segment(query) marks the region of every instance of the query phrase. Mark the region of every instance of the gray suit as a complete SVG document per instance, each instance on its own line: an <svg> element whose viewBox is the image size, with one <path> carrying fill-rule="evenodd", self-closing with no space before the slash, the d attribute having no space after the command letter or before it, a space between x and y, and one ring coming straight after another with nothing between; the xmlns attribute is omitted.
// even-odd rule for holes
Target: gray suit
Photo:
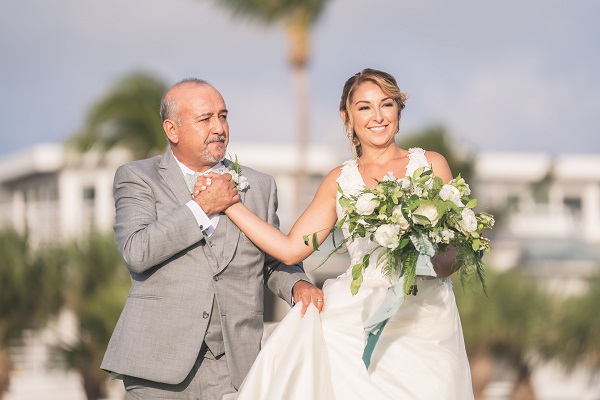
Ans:
<svg viewBox="0 0 600 400"><path fill-rule="evenodd" d="M292 286L300 279L309 280L299 266L285 266L258 249L225 215L221 215L214 237L223 237L221 242L203 234L186 202L191 198L181 171L169 150L165 155L122 165L116 172L114 186L116 211L115 242L131 274L132 286L124 308L113 333L101 366L103 370L168 384L181 383L191 371L198 356L211 318L211 309L220 310L222 341L232 385L238 388L258 353L263 329L263 289L265 282L274 293L290 303ZM274 225L278 225L276 189L274 178L242 166L242 174L248 179L250 186L241 196L243 203L257 215Z"/></svg>

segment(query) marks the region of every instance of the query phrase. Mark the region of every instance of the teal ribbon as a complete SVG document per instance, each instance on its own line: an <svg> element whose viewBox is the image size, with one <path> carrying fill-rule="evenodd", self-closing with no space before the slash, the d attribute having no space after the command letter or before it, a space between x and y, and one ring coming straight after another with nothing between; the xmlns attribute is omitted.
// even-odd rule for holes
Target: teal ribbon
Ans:
<svg viewBox="0 0 600 400"><path fill-rule="evenodd" d="M416 249L419 253L416 264L416 276L437 276L430 258L435 255L435 247L427 237L423 234L414 234L414 233L410 235L411 241Z"/></svg>
<svg viewBox="0 0 600 400"><path fill-rule="evenodd" d="M365 345L362 358L367 369L369 368L373 352L383 330L389 320L398 310L403 303L405 298L404 289L405 276L403 275L395 285L389 287L385 297L382 302L368 320L364 329L365 333ZM413 244L419 253L416 264L416 275L425 276L437 276L430 258L435 254L435 248L426 236L421 234L412 234L410 237Z"/></svg>
<svg viewBox="0 0 600 400"><path fill-rule="evenodd" d="M365 329L365 345L362 358L367 369L369 368L371 361L372 354L382 332L389 319L396 313L403 302L405 297L403 292L404 280L405 279L403 275L396 284L389 287L383 301L366 323Z"/></svg>

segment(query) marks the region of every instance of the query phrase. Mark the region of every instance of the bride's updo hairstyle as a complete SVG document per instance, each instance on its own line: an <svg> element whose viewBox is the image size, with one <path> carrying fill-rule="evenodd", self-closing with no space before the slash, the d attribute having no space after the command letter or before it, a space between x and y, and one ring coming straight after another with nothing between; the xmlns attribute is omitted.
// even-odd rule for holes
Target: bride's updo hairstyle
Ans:
<svg viewBox="0 0 600 400"><path fill-rule="evenodd" d="M353 94L357 87L366 82L371 82L379 86L385 94L395 100L398 105L398 119L400 119L401 110L405 108L405 102L407 98L406 94L401 92L394 77L388 73L373 69L367 68L349 78L344 85L340 102L340 110L343 114L345 131L350 141L357 159L362 155L362 147L353 127L353 123L351 115L348 110L351 104Z"/></svg>

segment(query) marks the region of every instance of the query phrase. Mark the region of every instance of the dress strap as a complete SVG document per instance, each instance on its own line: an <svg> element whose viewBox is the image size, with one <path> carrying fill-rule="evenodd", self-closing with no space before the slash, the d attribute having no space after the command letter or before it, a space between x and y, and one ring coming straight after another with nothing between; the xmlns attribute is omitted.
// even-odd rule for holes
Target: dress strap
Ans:
<svg viewBox="0 0 600 400"><path fill-rule="evenodd" d="M425 149L415 147L408 150L408 155L409 161L406 168L406 175L412 175L418 168L423 167L430 168L430 165L427 159L425 153Z"/></svg>
<svg viewBox="0 0 600 400"><path fill-rule="evenodd" d="M349 195L358 195L362 189L364 185L362 178L357 168L358 164L355 159L351 159L344 162L340 172L340 176L336 180L344 194Z"/></svg>

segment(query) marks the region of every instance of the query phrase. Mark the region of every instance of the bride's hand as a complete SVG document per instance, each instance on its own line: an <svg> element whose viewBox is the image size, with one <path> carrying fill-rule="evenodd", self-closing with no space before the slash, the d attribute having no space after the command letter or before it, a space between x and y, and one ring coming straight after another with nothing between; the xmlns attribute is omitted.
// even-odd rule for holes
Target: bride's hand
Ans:
<svg viewBox="0 0 600 400"><path fill-rule="evenodd" d="M431 260L438 278L443 278L447 277L451 275L458 270L460 266L455 264L456 247L453 245L449 245L445 252L438 252Z"/></svg>

